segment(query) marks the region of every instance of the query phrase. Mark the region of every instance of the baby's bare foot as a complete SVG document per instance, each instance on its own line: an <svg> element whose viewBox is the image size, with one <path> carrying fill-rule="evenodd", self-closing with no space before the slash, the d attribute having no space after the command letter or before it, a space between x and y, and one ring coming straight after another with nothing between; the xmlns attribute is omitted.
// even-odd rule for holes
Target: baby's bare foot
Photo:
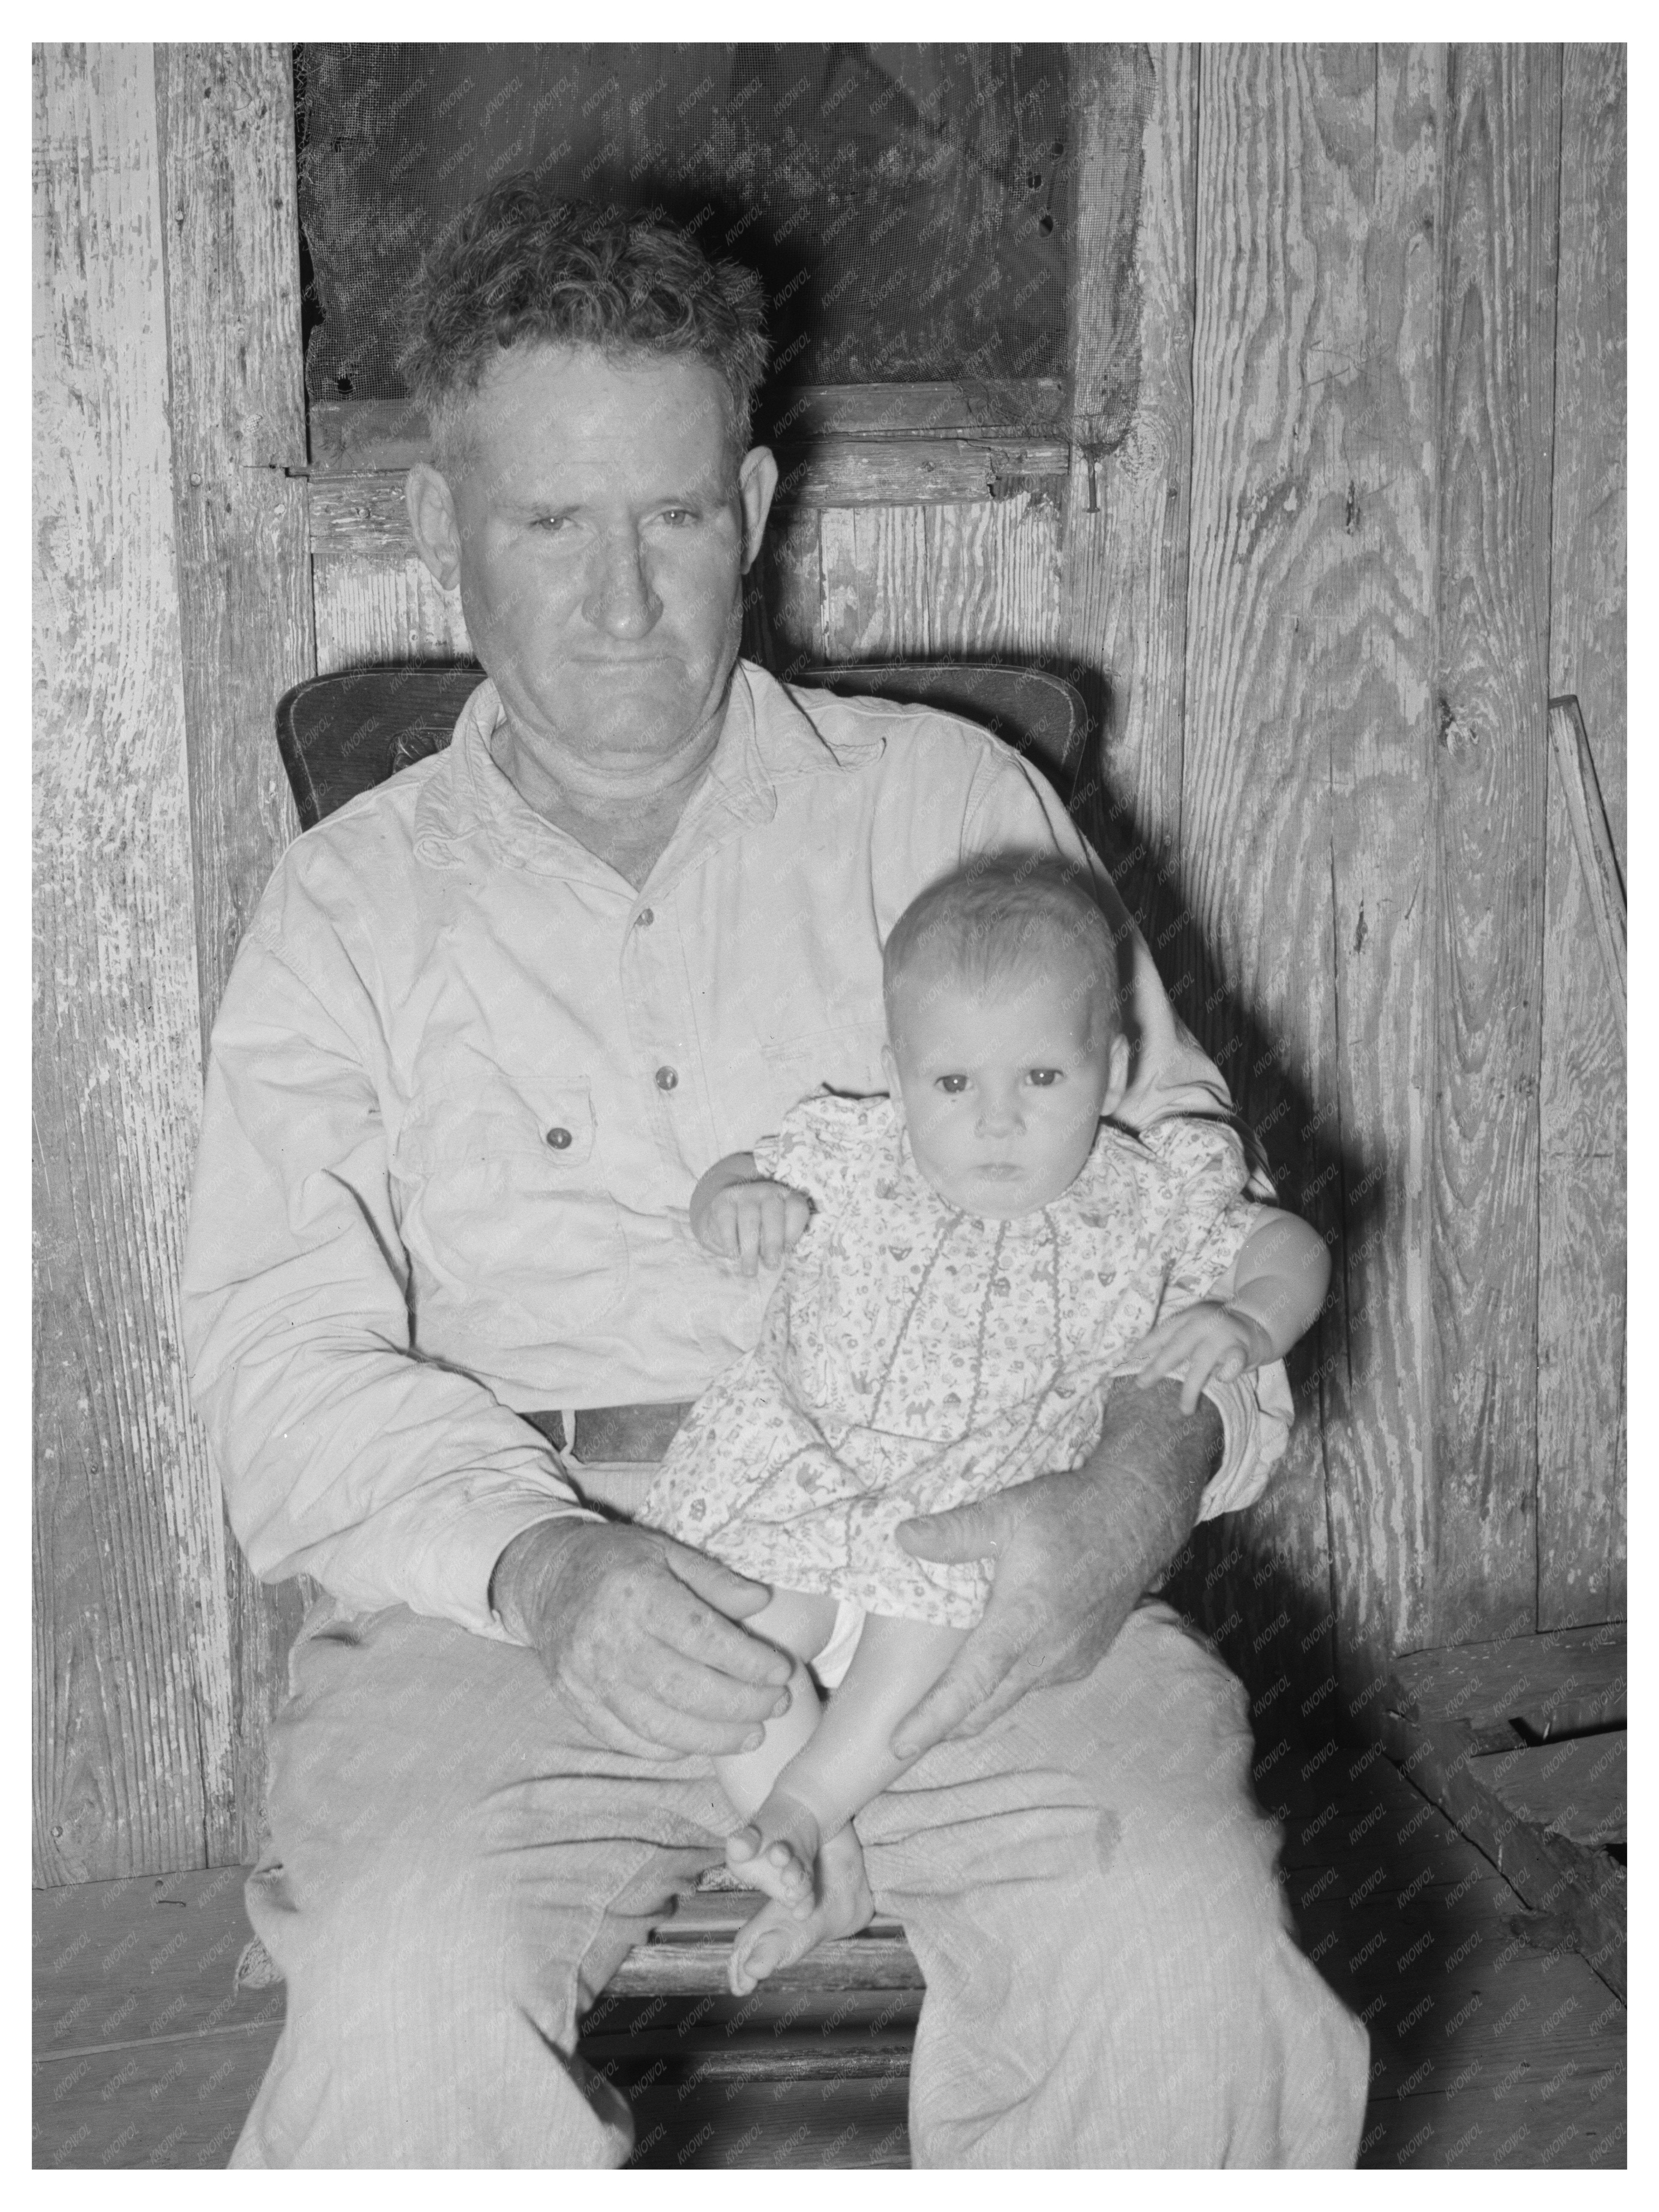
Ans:
<svg viewBox="0 0 1659 2212"><path fill-rule="evenodd" d="M817 1853L815 1900L804 1917L797 1909L771 1898L738 1934L727 1972L732 1993L746 1996L762 1980L803 1957L819 1942L853 1934L869 1923L874 1909L860 1848L850 1824L833 1835Z"/></svg>
<svg viewBox="0 0 1659 2212"><path fill-rule="evenodd" d="M747 1886L762 1891L779 1904L804 1914L812 1909L813 1869L819 1850L819 1826L815 1814L802 1802L775 1788L746 1825L727 1838L727 1863Z"/></svg>

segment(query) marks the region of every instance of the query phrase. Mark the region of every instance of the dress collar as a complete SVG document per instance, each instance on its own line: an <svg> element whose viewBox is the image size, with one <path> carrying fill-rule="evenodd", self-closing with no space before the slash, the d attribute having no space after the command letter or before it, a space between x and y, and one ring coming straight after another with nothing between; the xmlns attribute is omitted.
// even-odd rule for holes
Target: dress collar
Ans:
<svg viewBox="0 0 1659 2212"><path fill-rule="evenodd" d="M877 1185L877 1197L894 1204L920 1204L933 1212L942 1224L974 1225L988 1231L1003 1231L1018 1239L1049 1235L1059 1220L1069 1219L1079 1200L1097 1196L1103 1139L1109 1125L1101 1123L1092 1151L1074 1182L1046 1206L1022 1215L1006 1218L982 1216L951 1204L933 1188L916 1164L905 1121L896 1102L890 1101L896 1128L891 1171Z"/></svg>

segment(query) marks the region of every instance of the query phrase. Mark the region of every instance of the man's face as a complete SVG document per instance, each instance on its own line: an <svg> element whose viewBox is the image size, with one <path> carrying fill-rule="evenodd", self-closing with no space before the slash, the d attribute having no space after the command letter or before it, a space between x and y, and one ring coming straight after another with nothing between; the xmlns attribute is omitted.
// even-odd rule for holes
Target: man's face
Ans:
<svg viewBox="0 0 1659 2212"><path fill-rule="evenodd" d="M934 969L901 980L894 996L892 1041L884 1054L890 1085L902 1098L913 1155L923 1176L948 1203L977 1215L1006 1219L1050 1204L1075 1180L1092 1148L1100 1116L1115 1109L1127 1086L1127 1045L1088 1016L1087 981L1064 971L1012 979L981 997Z"/></svg>
<svg viewBox="0 0 1659 2212"><path fill-rule="evenodd" d="M424 554L446 586L459 584L472 649L498 688L516 739L551 766L574 755L611 772L647 768L694 744L717 720L741 635L741 575L758 549L776 470L763 448L735 465L724 429L723 389L716 371L696 358L608 357L595 349L532 344L509 350L490 367L462 421L461 459L443 477L429 468L411 472L410 511Z"/></svg>

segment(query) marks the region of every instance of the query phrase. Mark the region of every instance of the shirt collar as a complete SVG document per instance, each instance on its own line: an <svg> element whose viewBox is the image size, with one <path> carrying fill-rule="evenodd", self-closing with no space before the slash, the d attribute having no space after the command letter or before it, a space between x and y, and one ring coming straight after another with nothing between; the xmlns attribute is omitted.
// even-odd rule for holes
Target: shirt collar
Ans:
<svg viewBox="0 0 1659 2212"><path fill-rule="evenodd" d="M426 782L415 811L415 858L422 864L438 868L492 862L563 877L608 872L574 839L543 819L522 798L493 758L489 740L503 713L495 686L486 678L471 696L457 723L452 744ZM765 822L776 813L778 784L803 775L836 773L879 755L885 741L878 732L854 729L826 739L787 688L758 666L740 660L734 668L721 734L706 777L690 799L667 854L702 846L740 823Z"/></svg>

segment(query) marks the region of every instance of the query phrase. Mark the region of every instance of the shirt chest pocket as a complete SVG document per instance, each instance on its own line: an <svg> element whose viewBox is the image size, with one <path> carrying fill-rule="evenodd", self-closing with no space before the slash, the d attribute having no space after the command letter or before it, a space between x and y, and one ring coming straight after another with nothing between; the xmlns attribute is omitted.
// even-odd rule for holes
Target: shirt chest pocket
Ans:
<svg viewBox="0 0 1659 2212"><path fill-rule="evenodd" d="M533 1320L552 1332L592 1320L619 1304L626 1288L628 1261L618 1206L605 1183L593 1100L587 1083L513 1079L494 1069L471 1072L465 1083L440 1076L421 1085L399 1133L392 1166L401 1194L404 1235L421 1283L516 1310L515 1334Z"/></svg>

